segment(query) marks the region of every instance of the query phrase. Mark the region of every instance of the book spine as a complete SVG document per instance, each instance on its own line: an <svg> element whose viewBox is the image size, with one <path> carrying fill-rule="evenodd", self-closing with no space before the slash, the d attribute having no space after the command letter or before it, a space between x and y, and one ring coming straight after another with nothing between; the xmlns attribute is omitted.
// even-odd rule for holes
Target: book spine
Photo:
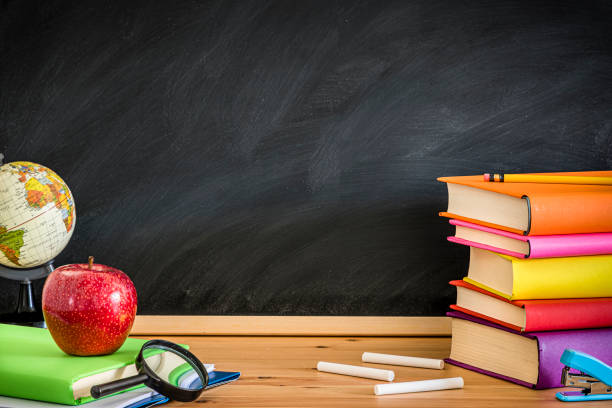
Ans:
<svg viewBox="0 0 612 408"><path fill-rule="evenodd" d="M531 250L530 258L564 257L612 254L612 233L592 233L590 234L574 234L564 235L534 236L529 238Z"/></svg>
<svg viewBox="0 0 612 408"><path fill-rule="evenodd" d="M528 332L582 329L593 328L612 327L612 299L609 301L594 300L592 301L586 301L566 303L525 303L526 322L524 330Z"/></svg>
<svg viewBox="0 0 612 408"><path fill-rule="evenodd" d="M564 350L568 348L583 351L599 359L608 365L612 363L612 332L612 328L602 329L577 330L531 333L537 336L539 351L539 370L538 381L536 385L537 389L562 387L561 381L561 372L564 366L559 360Z"/></svg>
<svg viewBox="0 0 612 408"><path fill-rule="evenodd" d="M570 192L561 194L535 194L529 197L531 214L531 228L528 235L532 236L543 235L612 232L612 187L607 191L594 191Z"/></svg>
<svg viewBox="0 0 612 408"><path fill-rule="evenodd" d="M512 299L550 299L612 297L612 255L595 255L590 256L536 259L522 259L512 258L514 286L512 295Z"/></svg>
<svg viewBox="0 0 612 408"><path fill-rule="evenodd" d="M66 382L64 379L38 373L33 373L27 377L21 375L17 375L10 368L5 366L0 368L0 395L17 398L49 402L66 405L77 405L73 395L72 384Z"/></svg>

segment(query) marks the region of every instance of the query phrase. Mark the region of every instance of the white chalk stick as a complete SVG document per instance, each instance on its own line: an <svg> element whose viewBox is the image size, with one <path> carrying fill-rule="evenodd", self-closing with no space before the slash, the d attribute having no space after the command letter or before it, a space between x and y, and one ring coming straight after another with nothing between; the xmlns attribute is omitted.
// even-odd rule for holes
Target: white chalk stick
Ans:
<svg viewBox="0 0 612 408"><path fill-rule="evenodd" d="M442 360L425 358L393 355L365 352L362 355L362 362L384 364L405 366L434 369L444 369L444 361Z"/></svg>
<svg viewBox="0 0 612 408"><path fill-rule="evenodd" d="M464 382L462 377L456 377L452 378L448 378L431 380L386 384L379 384L374 386L374 393L377 395L382 395L417 392L432 391L452 389L463 388Z"/></svg>
<svg viewBox="0 0 612 408"><path fill-rule="evenodd" d="M352 376L369 378L387 381L393 381L394 377L394 372L389 370L378 369L366 367L326 362L320 361L317 365L317 370L332 373Z"/></svg>

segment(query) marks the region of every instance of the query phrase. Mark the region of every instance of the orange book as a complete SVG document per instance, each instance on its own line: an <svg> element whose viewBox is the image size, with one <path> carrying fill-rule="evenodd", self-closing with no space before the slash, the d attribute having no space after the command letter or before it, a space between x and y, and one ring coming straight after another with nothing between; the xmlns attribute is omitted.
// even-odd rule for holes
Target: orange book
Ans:
<svg viewBox="0 0 612 408"><path fill-rule="evenodd" d="M482 174L473 176L441 177L437 180L447 183L449 200L447 212L440 212L441 216L452 218L526 235L541 235L612 232L612 186L608 185L517 183L484 182ZM551 175L612 177L612 171L591 171L587 172L539 173L532 174Z"/></svg>

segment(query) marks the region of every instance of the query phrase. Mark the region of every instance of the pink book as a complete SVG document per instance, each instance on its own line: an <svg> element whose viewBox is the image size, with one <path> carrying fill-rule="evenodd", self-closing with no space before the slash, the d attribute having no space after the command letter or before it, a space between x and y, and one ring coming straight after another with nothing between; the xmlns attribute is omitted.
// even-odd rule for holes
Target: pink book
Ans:
<svg viewBox="0 0 612 408"><path fill-rule="evenodd" d="M595 233L535 236L526 236L464 221L453 219L448 221L456 227L455 235L447 237L449 241L460 244L479 248L519 258L539 258L562 257L612 254L612 233Z"/></svg>

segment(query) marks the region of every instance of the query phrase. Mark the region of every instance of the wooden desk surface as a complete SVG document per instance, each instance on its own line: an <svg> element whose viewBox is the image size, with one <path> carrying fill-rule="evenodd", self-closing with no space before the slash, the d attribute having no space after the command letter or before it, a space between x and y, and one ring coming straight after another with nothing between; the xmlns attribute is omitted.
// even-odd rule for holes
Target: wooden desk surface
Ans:
<svg viewBox="0 0 612 408"><path fill-rule="evenodd" d="M215 363L217 369L228 371L241 371L242 377L236 382L206 391L197 402L187 403L172 402L166 406L173 407L200 406L204 402L208 406L239 407L400 407L542 407L578 407L572 403L563 403L555 399L554 395L557 390L536 391L449 365L443 370L434 370L366 364L361 363L361 355L364 351L434 358L443 358L449 355L451 338L357 337L290 337L206 336L200 337L182 336L178 337L161 337L172 341L190 344L192 350L202 361ZM396 395L378 396L373 395L373 387L378 381L318 372L315 368L317 361L326 361L391 369L395 370L396 382L462 376L465 382L465 389ZM601 401L578 405L591 408L610 407L610 402Z"/></svg>

